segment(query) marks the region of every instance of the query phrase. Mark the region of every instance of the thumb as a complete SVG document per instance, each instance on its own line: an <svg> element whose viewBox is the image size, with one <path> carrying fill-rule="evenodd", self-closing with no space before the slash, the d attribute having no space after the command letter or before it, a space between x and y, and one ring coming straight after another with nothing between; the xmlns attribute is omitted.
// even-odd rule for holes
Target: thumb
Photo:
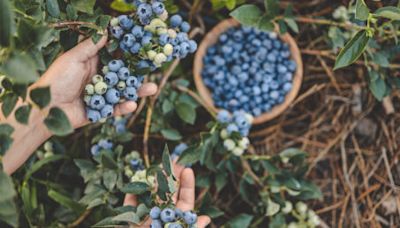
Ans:
<svg viewBox="0 0 400 228"><path fill-rule="evenodd" d="M100 40L96 43L93 42L92 38L88 38L80 43L69 51L66 53L69 55L73 55L79 61L85 61L97 55L98 51L102 48L104 47L107 42L107 34L106 34L102 36Z"/></svg>

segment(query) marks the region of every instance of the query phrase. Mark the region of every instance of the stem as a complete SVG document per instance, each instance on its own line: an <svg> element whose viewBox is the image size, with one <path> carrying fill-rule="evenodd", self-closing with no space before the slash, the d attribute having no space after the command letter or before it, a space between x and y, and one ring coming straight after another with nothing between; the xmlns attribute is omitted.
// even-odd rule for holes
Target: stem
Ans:
<svg viewBox="0 0 400 228"><path fill-rule="evenodd" d="M79 226L91 212L93 210L89 209L87 210L86 210L72 223L67 226L68 227L70 228Z"/></svg>
<svg viewBox="0 0 400 228"><path fill-rule="evenodd" d="M143 143L143 154L146 167L147 168L151 167L150 166L150 162L148 150L148 142L150 129L152 113L153 113L153 106L150 105L147 110L145 126L144 132Z"/></svg>
<svg viewBox="0 0 400 228"><path fill-rule="evenodd" d="M90 22L76 21L60 21L62 22L58 22L51 24L49 24L49 27L55 28L72 27L79 26L86 27L98 30L98 31L102 31L103 29L94 23Z"/></svg>

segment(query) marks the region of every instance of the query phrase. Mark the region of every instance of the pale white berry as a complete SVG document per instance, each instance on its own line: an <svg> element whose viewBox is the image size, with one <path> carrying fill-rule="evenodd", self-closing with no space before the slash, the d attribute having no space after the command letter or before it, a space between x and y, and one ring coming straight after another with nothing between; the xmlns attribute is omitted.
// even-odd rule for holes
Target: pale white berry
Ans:
<svg viewBox="0 0 400 228"><path fill-rule="evenodd" d="M153 61L155 57L157 54L158 53L153 50L149 50L147 53L147 57L151 60Z"/></svg>
<svg viewBox="0 0 400 228"><path fill-rule="evenodd" d="M289 201L285 201L285 204L283 208L282 207L282 212L286 214L290 213L293 209L293 204Z"/></svg>
<svg viewBox="0 0 400 228"><path fill-rule="evenodd" d="M223 144L226 150L227 149L228 151L232 151L235 147L235 142L231 139L225 139Z"/></svg>
<svg viewBox="0 0 400 228"><path fill-rule="evenodd" d="M308 208L306 204L305 203L300 201L301 202L297 202L295 208L296 206L297 213L298 211L301 215L305 215L306 213Z"/></svg>
<svg viewBox="0 0 400 228"><path fill-rule="evenodd" d="M239 142L239 147L241 147L243 149L247 149L250 143L249 139L247 137L243 137Z"/></svg>
<svg viewBox="0 0 400 228"><path fill-rule="evenodd" d="M223 129L222 131L221 129L220 136L222 139L227 139L229 135L226 129Z"/></svg>
<svg viewBox="0 0 400 228"><path fill-rule="evenodd" d="M167 60L167 58L165 54L163 53L159 53L155 56L154 60L154 63L159 66Z"/></svg>
<svg viewBox="0 0 400 228"><path fill-rule="evenodd" d="M241 156L244 152L245 150L243 148L239 147L235 147L232 151L232 153L236 156Z"/></svg>
<svg viewBox="0 0 400 228"><path fill-rule="evenodd" d="M168 43L169 44L166 44L163 48L163 53L168 56L172 54L173 52L173 47L172 45Z"/></svg>

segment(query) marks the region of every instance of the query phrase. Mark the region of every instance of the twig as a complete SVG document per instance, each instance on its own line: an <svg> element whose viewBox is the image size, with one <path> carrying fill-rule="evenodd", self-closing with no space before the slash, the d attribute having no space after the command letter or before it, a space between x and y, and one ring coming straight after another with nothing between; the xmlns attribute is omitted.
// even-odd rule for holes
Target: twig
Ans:
<svg viewBox="0 0 400 228"><path fill-rule="evenodd" d="M72 223L67 226L67 227L71 228L79 226L87 217L88 216L89 216L92 210L93 209L88 209L86 210Z"/></svg>
<svg viewBox="0 0 400 228"><path fill-rule="evenodd" d="M207 110L211 116L216 117L216 112L217 112L214 108L207 105L200 96L199 96L193 91L188 88L182 86L176 85L174 85L174 87L182 92L186 93L192 97L193 98Z"/></svg>

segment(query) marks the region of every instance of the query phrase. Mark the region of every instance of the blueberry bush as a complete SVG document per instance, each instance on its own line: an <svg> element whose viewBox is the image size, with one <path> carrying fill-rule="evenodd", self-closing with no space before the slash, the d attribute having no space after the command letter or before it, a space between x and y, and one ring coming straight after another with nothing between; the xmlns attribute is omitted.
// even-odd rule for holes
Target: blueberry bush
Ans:
<svg viewBox="0 0 400 228"><path fill-rule="evenodd" d="M303 56L316 56L322 66L305 63L304 84L314 86L309 90L301 90L299 97L288 111L321 89L319 82L321 69L326 73L322 76L331 82L328 87L338 91L339 95L326 98L352 105L360 101L340 89L347 88L355 89L361 79L372 94L366 93L365 105L398 96L399 80L399 49L400 1L347 1L298 1L212 0L208 1L164 0L0 0L0 91L1 111L5 117L13 114L19 123L27 125L32 109L45 110L51 102L50 87L44 87L28 90L28 86L37 81L59 55L71 49L83 38L90 38L96 43L107 32L107 45L100 52L98 71L83 89L82 98L90 125L74 131L64 111L56 106L43 112L45 125L55 135L40 147L28 161L12 176L0 171L0 227L108 227L130 225L141 227L148 218L152 220L151 227L195 227L198 216L207 215L212 218L211 227L318 227L360 224L344 217L349 199L357 216L357 203L368 196L368 206L380 220L367 216L368 221L399 224L400 218L393 215L390 220L375 214L379 205L372 208L370 194L380 187L372 187L355 193L353 184L343 187L352 191L336 203L338 191L329 189L320 179L326 179L327 153L335 145L340 145L341 152L345 154L347 134L354 143L356 136L347 132L341 133L331 142L318 142L319 138L312 133L319 123L341 124L342 118L321 119L308 125L306 118L318 104L312 101L306 109L292 115L283 114L274 122L253 126L253 119L281 104L292 87L294 73L298 67L292 59L289 47L279 38L279 34L290 33L295 37ZM202 80L210 91L217 110L209 105L197 94L192 75L194 55L204 35L219 22L234 17L241 25L223 32L203 57ZM196 205L194 211L180 211L171 199L179 183L173 174L172 160L194 169L196 176ZM0 127L0 170L2 157L14 142L11 125L1 122ZM138 102L138 111L125 116L112 117L116 105L127 100ZM140 100L137 92L144 82L156 82L159 87L155 96ZM265 132L279 132L294 122L308 129L297 134L266 136ZM353 73L362 66L362 78L338 85L335 75ZM377 181L391 187L391 193L398 191L398 175L388 175L390 182L381 177ZM384 134L394 144L389 149L397 148L398 130L382 127ZM139 206L122 206L125 194L136 194ZM343 158L343 173L333 181L349 183L347 161ZM335 212L329 217L325 213L340 207L344 203L340 220ZM29 104L15 109L18 99L29 98ZM312 156L307 151L310 145L317 147L320 155ZM281 137L289 141L275 146L266 146L272 140L278 142ZM390 171L398 159L390 164L386 154L385 167ZM366 152L357 145L350 154ZM314 78L306 74L314 70L320 74ZM379 201L390 196L377 194ZM347 125L344 129L353 129L357 126ZM346 114L346 107L337 112ZM391 126L400 123L391 119ZM369 185L365 180L358 185Z"/></svg>

